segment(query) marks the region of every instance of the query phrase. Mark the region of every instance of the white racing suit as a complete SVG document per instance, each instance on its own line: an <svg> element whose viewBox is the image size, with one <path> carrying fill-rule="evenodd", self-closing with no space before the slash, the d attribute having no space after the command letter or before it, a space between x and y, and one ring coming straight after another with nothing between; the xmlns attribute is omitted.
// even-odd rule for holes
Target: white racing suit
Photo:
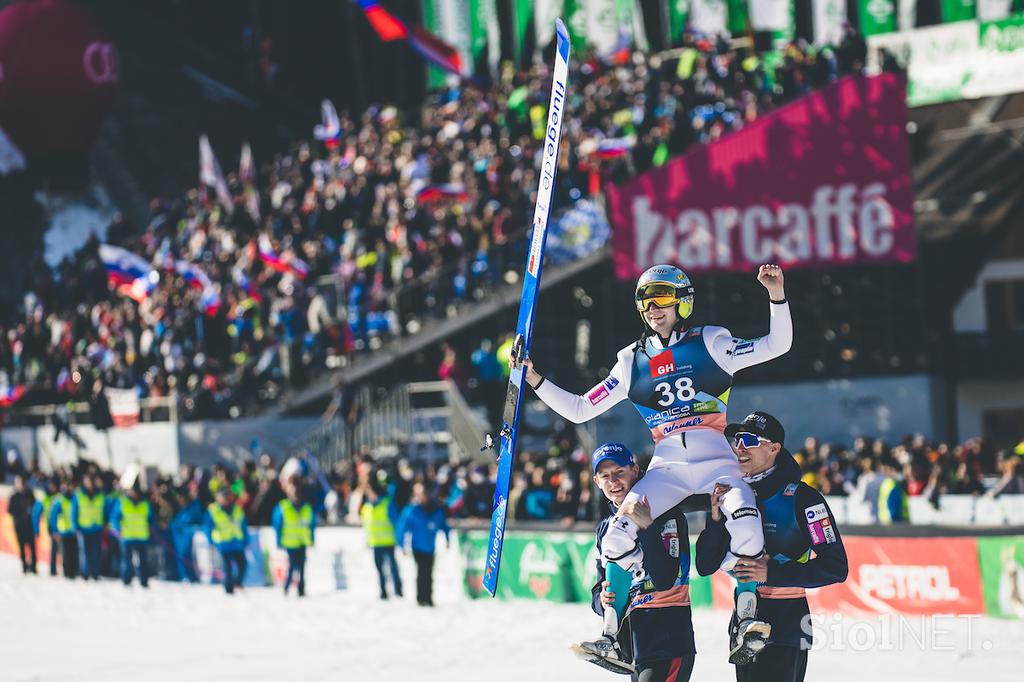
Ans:
<svg viewBox="0 0 1024 682"><path fill-rule="evenodd" d="M617 361L607 377L583 396L568 392L546 380L535 390L539 398L556 413L575 423L587 422L626 398L633 402L650 429L656 446L646 475L634 485L626 500L647 497L652 518L657 518L691 494L711 493L718 482L732 487L721 499L733 555L756 556L764 549L763 529L752 489L742 478L737 459L723 433L733 373L777 357L791 349L793 333L788 303L770 303L770 334L750 341L736 338L725 328L709 326L673 333L666 348L657 336L648 337L645 350L634 351L636 343L619 351ZM624 516L611 522L602 540L602 558L634 573L642 569L642 555L637 541L637 524Z"/></svg>

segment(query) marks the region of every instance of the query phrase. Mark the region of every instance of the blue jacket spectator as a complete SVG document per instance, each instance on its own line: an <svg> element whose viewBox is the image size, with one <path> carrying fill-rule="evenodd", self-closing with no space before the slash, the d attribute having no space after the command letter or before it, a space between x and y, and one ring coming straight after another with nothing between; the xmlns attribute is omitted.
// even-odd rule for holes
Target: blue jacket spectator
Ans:
<svg viewBox="0 0 1024 682"><path fill-rule="evenodd" d="M444 510L431 499L421 502L412 502L405 507L399 518L396 531L397 540L400 547L407 547L407 536L411 536L411 546L414 551L434 554L437 533L441 531L445 533L446 542L450 542L450 529L445 516Z"/></svg>

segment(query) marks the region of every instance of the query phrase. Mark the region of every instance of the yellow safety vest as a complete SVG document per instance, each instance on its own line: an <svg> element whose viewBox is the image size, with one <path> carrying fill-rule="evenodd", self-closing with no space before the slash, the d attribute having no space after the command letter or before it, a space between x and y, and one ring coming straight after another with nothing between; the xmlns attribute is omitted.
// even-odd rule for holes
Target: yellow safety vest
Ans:
<svg viewBox="0 0 1024 682"><path fill-rule="evenodd" d="M149 522L150 512L150 504L148 500L141 500L136 503L130 498L125 496L120 499L121 520L120 525L120 533L123 541L148 541L150 537L150 526Z"/></svg>
<svg viewBox="0 0 1024 682"><path fill-rule="evenodd" d="M280 545L286 549L295 549L301 547L308 547L312 545L312 530L313 512L311 507L308 503L302 504L300 510L296 510L294 504L288 499L280 501L279 506L282 517L281 536Z"/></svg>
<svg viewBox="0 0 1024 682"><path fill-rule="evenodd" d="M222 544L234 540L244 540L242 526L244 519L244 514L240 506L233 504L230 516L219 504L213 503L207 508L213 522L212 539L215 544Z"/></svg>
<svg viewBox="0 0 1024 682"><path fill-rule="evenodd" d="M71 506L69 498L63 494L58 494L53 498L53 503L60 503L60 509L57 518L57 525L56 529L59 534L65 534L69 533L73 530L71 514Z"/></svg>
<svg viewBox="0 0 1024 682"><path fill-rule="evenodd" d="M80 491L76 492L78 510L77 519L79 529L85 530L100 529L103 525L103 514L105 503L105 494L98 493L91 497Z"/></svg>
<svg viewBox="0 0 1024 682"><path fill-rule="evenodd" d="M363 526L366 531L369 547L379 547L392 546L396 545L394 528L388 514L390 503L390 497L382 497L377 504L364 503L360 511L360 516Z"/></svg>

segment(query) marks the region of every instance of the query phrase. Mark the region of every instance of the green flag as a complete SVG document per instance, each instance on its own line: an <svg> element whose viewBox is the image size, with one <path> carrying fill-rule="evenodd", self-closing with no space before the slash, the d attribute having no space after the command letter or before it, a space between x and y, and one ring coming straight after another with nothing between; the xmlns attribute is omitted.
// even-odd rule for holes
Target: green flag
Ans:
<svg viewBox="0 0 1024 682"><path fill-rule="evenodd" d="M728 10L728 27L731 34L735 37L741 36L745 34L747 30L749 19L749 14L747 0L727 0Z"/></svg>
<svg viewBox="0 0 1024 682"><path fill-rule="evenodd" d="M668 0L668 8L667 17L669 40L672 45L676 46L680 44L685 31L689 15L690 0Z"/></svg>
<svg viewBox="0 0 1024 682"><path fill-rule="evenodd" d="M976 18L976 0L942 0L942 20L947 23L951 22L967 20L972 20Z"/></svg>
<svg viewBox="0 0 1024 682"><path fill-rule="evenodd" d="M531 54L525 54L533 27L533 4L531 0L514 0L513 10L514 50L516 65L520 67L533 58Z"/></svg>
<svg viewBox="0 0 1024 682"><path fill-rule="evenodd" d="M897 29L897 17L895 0L858 0L858 10L860 22L861 35L868 36L892 32Z"/></svg>

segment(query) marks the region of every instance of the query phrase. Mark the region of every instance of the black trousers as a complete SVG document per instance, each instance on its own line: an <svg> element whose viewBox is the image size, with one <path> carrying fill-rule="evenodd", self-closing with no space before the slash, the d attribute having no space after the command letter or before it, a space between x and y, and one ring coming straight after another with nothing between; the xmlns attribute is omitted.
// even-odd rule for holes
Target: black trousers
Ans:
<svg viewBox="0 0 1024 682"><path fill-rule="evenodd" d="M50 576L56 576L57 574L58 559L60 552L60 536L55 533L57 532L49 532L50 542Z"/></svg>
<svg viewBox="0 0 1024 682"><path fill-rule="evenodd" d="M737 682L803 682L807 666L808 650L795 647L770 644L763 649L752 664L745 666L736 666Z"/></svg>
<svg viewBox="0 0 1024 682"><path fill-rule="evenodd" d="M298 596L304 596L305 592L305 584L304 575L306 559L306 547L300 547L293 549L286 549L289 563L287 576L284 585L284 590L286 595L291 585L293 574L297 575Z"/></svg>
<svg viewBox="0 0 1024 682"><path fill-rule="evenodd" d="M61 536L60 542L64 576L67 578L74 578L78 575L79 569L79 551L77 535L74 532L66 535Z"/></svg>
<svg viewBox="0 0 1024 682"><path fill-rule="evenodd" d="M638 682L689 682L695 662L694 654L688 656L655 661L643 666L638 666L635 678Z"/></svg>
<svg viewBox="0 0 1024 682"><path fill-rule="evenodd" d="M23 567L23 573L36 572L37 557L36 550L35 536L31 529L16 531L20 557ZM30 561L26 560L28 556L32 557Z"/></svg>
<svg viewBox="0 0 1024 682"><path fill-rule="evenodd" d="M230 550L222 552L222 557L224 573L224 584L226 593L232 594L236 585L242 585L247 567L247 561L243 550Z"/></svg>
<svg viewBox="0 0 1024 682"><path fill-rule="evenodd" d="M413 554L417 569L417 603L421 605L432 605L432 573L434 561L434 553L420 552L414 550Z"/></svg>

